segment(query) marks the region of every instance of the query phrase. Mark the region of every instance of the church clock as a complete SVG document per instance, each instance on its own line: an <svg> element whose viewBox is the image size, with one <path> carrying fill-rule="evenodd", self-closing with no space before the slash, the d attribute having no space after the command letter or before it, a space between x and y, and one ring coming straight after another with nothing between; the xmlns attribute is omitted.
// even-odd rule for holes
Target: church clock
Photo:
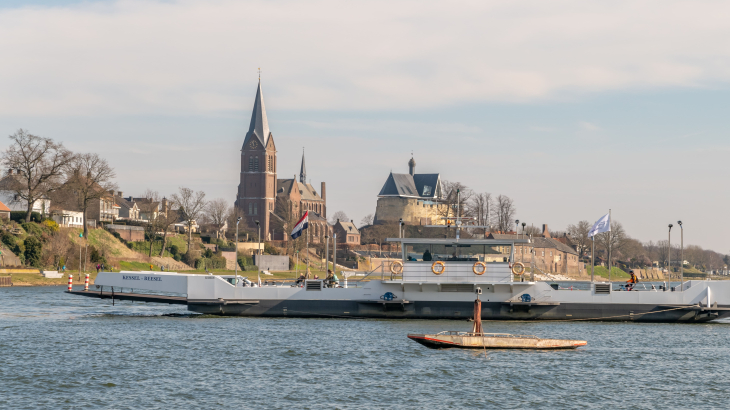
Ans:
<svg viewBox="0 0 730 410"><path fill-rule="evenodd" d="M252 140L249 145L250 148L253 149L257 148L257 144L255 140Z"/></svg>

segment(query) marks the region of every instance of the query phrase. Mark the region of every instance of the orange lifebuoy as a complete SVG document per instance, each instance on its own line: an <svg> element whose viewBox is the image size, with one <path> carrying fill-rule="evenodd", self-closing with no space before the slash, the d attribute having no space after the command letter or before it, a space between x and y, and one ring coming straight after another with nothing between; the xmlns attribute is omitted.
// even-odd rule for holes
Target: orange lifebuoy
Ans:
<svg viewBox="0 0 730 410"><path fill-rule="evenodd" d="M485 272L486 274L487 267L485 263L480 261L477 261L473 266L473 273L477 275L483 275ZM479 271L477 270L477 266L481 266L482 267L481 271Z"/></svg>
<svg viewBox="0 0 730 410"><path fill-rule="evenodd" d="M445 272L445 264L441 261L437 261L432 264L432 272L437 275L440 275ZM436 268L436 266L440 266L442 268L441 269L437 271Z"/></svg>
<svg viewBox="0 0 730 410"><path fill-rule="evenodd" d="M400 261L395 261L391 264L390 269L391 273L397 275L401 274L403 271L403 263Z"/></svg>
<svg viewBox="0 0 730 410"><path fill-rule="evenodd" d="M522 275L525 271L525 265L520 262L518 262L511 266L512 273L516 275Z"/></svg>

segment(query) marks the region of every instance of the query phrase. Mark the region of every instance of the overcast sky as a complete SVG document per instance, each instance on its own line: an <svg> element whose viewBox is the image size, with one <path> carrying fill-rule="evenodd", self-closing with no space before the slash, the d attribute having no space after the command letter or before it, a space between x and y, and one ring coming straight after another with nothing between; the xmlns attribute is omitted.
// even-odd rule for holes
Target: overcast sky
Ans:
<svg viewBox="0 0 730 410"><path fill-rule="evenodd" d="M326 180L329 213L342 210L356 222L375 211L377 195L390 171L404 173L413 150L418 172L439 172L445 180L460 181L477 191L508 195L515 200L519 220L560 230L583 219L593 222L611 209L630 235L643 241L666 239L667 225L681 219L687 229L684 242L730 253L728 180L730 77L730 3L717 1L440 1L166 1L0 1L0 135L10 135L19 128L64 142L72 151L101 153L116 169L121 190L133 196L151 188L169 196L181 185L205 191L209 197L234 201L239 178L241 145L249 124L259 66L270 127L277 145L279 178L293 176L299 169L302 147L306 149L308 176L315 187Z"/></svg>

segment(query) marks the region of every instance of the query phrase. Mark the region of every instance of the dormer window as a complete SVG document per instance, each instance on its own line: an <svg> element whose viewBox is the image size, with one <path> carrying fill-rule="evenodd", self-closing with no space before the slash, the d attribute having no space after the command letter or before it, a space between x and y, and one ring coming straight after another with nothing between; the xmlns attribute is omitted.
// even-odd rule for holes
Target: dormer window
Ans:
<svg viewBox="0 0 730 410"><path fill-rule="evenodd" d="M432 195L432 187L424 184L422 196L426 197Z"/></svg>

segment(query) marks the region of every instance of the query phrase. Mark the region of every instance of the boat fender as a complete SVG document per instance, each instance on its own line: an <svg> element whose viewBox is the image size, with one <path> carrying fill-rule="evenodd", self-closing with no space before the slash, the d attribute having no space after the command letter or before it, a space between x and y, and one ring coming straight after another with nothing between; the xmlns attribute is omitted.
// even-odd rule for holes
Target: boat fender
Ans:
<svg viewBox="0 0 730 410"><path fill-rule="evenodd" d="M531 302L532 300L531 295L527 294L522 294L521 297L521 301L527 303Z"/></svg>
<svg viewBox="0 0 730 410"><path fill-rule="evenodd" d="M382 300L389 301L391 301L397 298L397 296L391 292L387 292L379 298Z"/></svg>
<svg viewBox="0 0 730 410"><path fill-rule="evenodd" d="M403 271L403 263L400 261L395 261L391 264L390 269L391 273L397 275L401 274Z"/></svg>
<svg viewBox="0 0 730 410"><path fill-rule="evenodd" d="M480 261L478 261L474 263L473 268L473 273L477 275L483 275L485 272L486 274L487 267L485 263ZM479 271L476 267L481 266L481 268Z"/></svg>
<svg viewBox="0 0 730 410"><path fill-rule="evenodd" d="M437 275L440 275L445 272L445 264L441 261L437 261L432 264L432 272ZM440 269L437 269L437 266L440 266Z"/></svg>
<svg viewBox="0 0 730 410"><path fill-rule="evenodd" d="M511 269L513 274L518 275L522 275L525 271L525 265L520 262L516 262L512 267Z"/></svg>

